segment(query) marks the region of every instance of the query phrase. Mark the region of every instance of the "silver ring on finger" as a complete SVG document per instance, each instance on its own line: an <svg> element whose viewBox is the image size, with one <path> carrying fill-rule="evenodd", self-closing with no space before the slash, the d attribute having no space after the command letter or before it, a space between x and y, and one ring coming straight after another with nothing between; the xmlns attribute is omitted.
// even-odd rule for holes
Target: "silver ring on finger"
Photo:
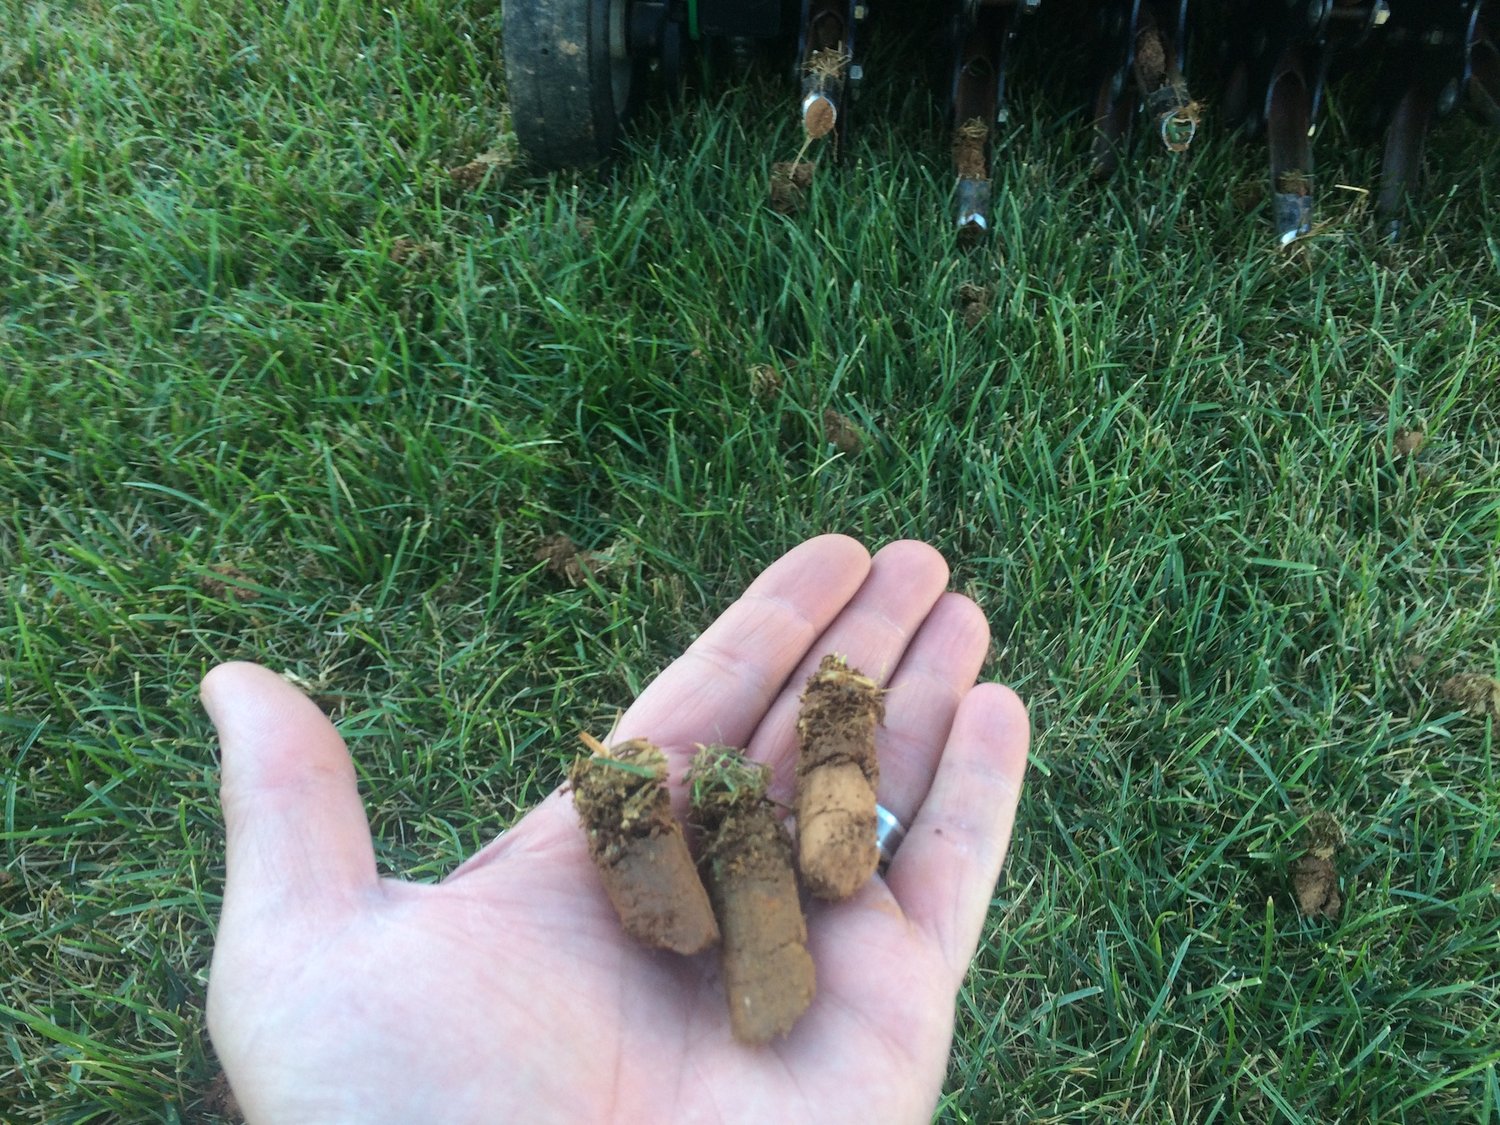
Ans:
<svg viewBox="0 0 1500 1125"><path fill-rule="evenodd" d="M876 840L879 856L878 872L883 875L892 861L896 850L900 845L906 834L906 830L895 815L883 806L876 804Z"/></svg>

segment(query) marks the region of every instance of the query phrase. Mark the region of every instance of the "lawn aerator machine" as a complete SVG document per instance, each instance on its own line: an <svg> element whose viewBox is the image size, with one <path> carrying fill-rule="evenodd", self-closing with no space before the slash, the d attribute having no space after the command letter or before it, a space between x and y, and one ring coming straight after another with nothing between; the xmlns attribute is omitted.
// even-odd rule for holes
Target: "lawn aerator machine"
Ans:
<svg viewBox="0 0 1500 1125"><path fill-rule="evenodd" d="M1370 123L1387 137L1376 211L1394 236L1433 122L1468 99L1475 111L1500 127L1500 56L1494 31L1500 0L1065 0L950 0L931 9L947 44L947 85L958 233L969 240L987 232L995 187L990 172L993 143L1006 121L1007 72L1017 39L1043 8L1058 10L1061 33L1088 42L1093 89L1091 169L1102 180L1114 171L1138 122L1167 152L1185 152L1199 132L1205 99L1187 78L1190 36L1207 39L1194 53L1217 62L1209 82L1222 121L1253 136L1263 134L1269 150L1274 231L1287 244L1313 229L1313 147L1331 75L1352 71L1369 87ZM794 45L795 88L788 96L808 140L838 140L848 131L851 97L866 77L862 53L872 12L867 0L508 0L503 5L504 57L515 132L524 151L541 167L589 166L608 159L637 104L648 67L675 88L689 52L718 46L735 55L766 41Z"/></svg>

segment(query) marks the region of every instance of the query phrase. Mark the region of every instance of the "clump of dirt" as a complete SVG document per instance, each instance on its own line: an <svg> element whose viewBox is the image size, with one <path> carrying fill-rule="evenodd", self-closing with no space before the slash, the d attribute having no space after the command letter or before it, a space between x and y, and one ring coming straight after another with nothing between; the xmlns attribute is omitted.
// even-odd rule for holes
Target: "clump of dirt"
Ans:
<svg viewBox="0 0 1500 1125"><path fill-rule="evenodd" d="M788 1033L812 1001L815 991L814 965L806 947L807 931L793 870L791 843L766 795L769 768L750 762L732 748L710 746L701 748L688 774L692 816L705 835L700 864L722 934L720 955L733 1033L740 1042L758 1045Z"/></svg>
<svg viewBox="0 0 1500 1125"><path fill-rule="evenodd" d="M1398 429L1394 436L1393 445L1395 454L1400 457L1408 457L1413 456L1423 448L1426 442L1426 435L1422 430L1403 428Z"/></svg>
<svg viewBox="0 0 1500 1125"><path fill-rule="evenodd" d="M987 287L965 282L959 288L957 295L958 309L967 328L974 329L989 315L992 299L992 291Z"/></svg>
<svg viewBox="0 0 1500 1125"><path fill-rule="evenodd" d="M225 1073L221 1070L213 1078L203 1096L203 1108L209 1113L237 1122L243 1120L243 1115Z"/></svg>
<svg viewBox="0 0 1500 1125"><path fill-rule="evenodd" d="M824 440L837 448L840 452L851 455L860 453L865 446L866 437L862 430L848 417L830 408L824 411L823 420Z"/></svg>
<svg viewBox="0 0 1500 1125"><path fill-rule="evenodd" d="M794 161L776 162L772 164L770 184L770 206L781 214L791 215L799 213L806 208L812 184L815 165L812 161Z"/></svg>
<svg viewBox="0 0 1500 1125"><path fill-rule="evenodd" d="M626 933L645 945L685 954L698 953L719 941L719 933L707 895L695 869L679 824L671 813L666 758L660 749L645 740L632 740L608 750L593 740L585 740L596 751L592 757L579 759L569 772L574 804L586 833L590 854Z"/></svg>
<svg viewBox="0 0 1500 1125"><path fill-rule="evenodd" d="M1442 697L1461 706L1468 713L1478 718L1490 717L1500 721L1500 679L1481 673L1463 673L1454 676L1440 684L1438 690Z"/></svg>
<svg viewBox="0 0 1500 1125"><path fill-rule="evenodd" d="M988 163L986 157L986 147L990 129L982 118L976 117L968 120L954 130L953 147L953 156L956 174L961 178L983 180L988 179Z"/></svg>
<svg viewBox="0 0 1500 1125"><path fill-rule="evenodd" d="M558 533L542 538L534 553L535 560L544 564L548 573L565 581L569 586L578 587L584 585L589 577L604 574L617 560L609 552L580 550L566 534Z"/></svg>
<svg viewBox="0 0 1500 1125"><path fill-rule="evenodd" d="M1309 817L1305 829L1309 853L1330 860L1344 844L1345 838L1343 828L1333 815L1325 811L1316 811Z"/></svg>
<svg viewBox="0 0 1500 1125"><path fill-rule="evenodd" d="M1343 829L1330 813L1319 811L1310 817L1306 827L1307 851L1292 864L1293 887L1298 908L1305 916L1313 918L1336 918L1342 906L1338 875L1333 859L1344 840Z"/></svg>
<svg viewBox="0 0 1500 1125"><path fill-rule="evenodd" d="M437 245L429 241L421 241L403 236L394 240L389 253L389 257L393 264L401 266L415 266L420 264L437 251Z"/></svg>
<svg viewBox="0 0 1500 1125"><path fill-rule="evenodd" d="M749 369L750 390L753 397L758 401L765 402L773 400L782 390L785 380L783 375L772 363L753 364Z"/></svg>
<svg viewBox="0 0 1500 1125"><path fill-rule="evenodd" d="M507 154L499 150L492 150L481 154L464 164L448 169L447 174L454 185L462 190L472 190L482 185L490 174L507 166L510 161Z"/></svg>
<svg viewBox="0 0 1500 1125"><path fill-rule="evenodd" d="M1251 212L1264 204L1266 197L1266 185L1261 178L1242 181L1231 190L1230 199L1234 208L1241 213Z"/></svg>
<svg viewBox="0 0 1500 1125"><path fill-rule="evenodd" d="M878 863L875 805L879 774L874 733L884 717L883 693L875 682L847 664L843 658L832 654L825 656L804 689L797 725L800 747L797 771L796 802L799 868L811 892L818 897L836 901L850 897L875 873Z"/></svg>
<svg viewBox="0 0 1500 1125"><path fill-rule="evenodd" d="M1336 918L1343 904L1338 889L1338 876L1336 868L1330 860L1306 853L1294 863L1292 870L1296 899L1299 910L1307 917Z"/></svg>
<svg viewBox="0 0 1500 1125"><path fill-rule="evenodd" d="M210 598L221 600L228 596L236 596L253 592L252 584L253 580L247 573L231 564L214 564L208 568L209 572L198 579L199 589Z"/></svg>

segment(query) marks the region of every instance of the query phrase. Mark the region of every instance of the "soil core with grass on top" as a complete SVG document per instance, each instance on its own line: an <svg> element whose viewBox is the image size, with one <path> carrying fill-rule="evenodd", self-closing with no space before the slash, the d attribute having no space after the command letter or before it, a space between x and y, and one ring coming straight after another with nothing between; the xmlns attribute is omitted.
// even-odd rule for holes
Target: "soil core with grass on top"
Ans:
<svg viewBox="0 0 1500 1125"><path fill-rule="evenodd" d="M587 835L590 854L626 933L643 944L685 954L698 953L718 942L719 933L708 898L688 851L682 830L671 812L665 756L659 748L644 740L633 740L577 761L570 772L574 803Z"/></svg>
<svg viewBox="0 0 1500 1125"><path fill-rule="evenodd" d="M692 817L706 835L700 862L723 936L720 954L733 1033L740 1042L760 1045L789 1032L811 1002L815 991L814 966L806 947L807 930L798 895L790 841L765 793L769 769L747 760L732 748L702 747L689 773Z"/></svg>
<svg viewBox="0 0 1500 1125"><path fill-rule="evenodd" d="M879 777L874 732L884 717L883 693L875 682L849 666L841 656L826 655L804 690L797 726L800 743L796 793L799 869L810 890L818 897L836 901L850 897L875 873L878 862L875 804Z"/></svg>

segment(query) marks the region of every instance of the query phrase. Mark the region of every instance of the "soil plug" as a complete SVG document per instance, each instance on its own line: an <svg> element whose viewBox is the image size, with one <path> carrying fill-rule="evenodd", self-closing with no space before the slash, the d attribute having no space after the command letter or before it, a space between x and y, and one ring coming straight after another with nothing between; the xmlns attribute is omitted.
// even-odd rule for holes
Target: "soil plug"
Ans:
<svg viewBox="0 0 1500 1125"><path fill-rule="evenodd" d="M760 1045L789 1032L810 1003L815 991L814 965L806 948L807 931L799 900L790 841L766 796L768 768L749 762L737 751L723 747L702 747L688 774L693 820L706 834L701 864L723 937L720 953L733 1033L741 1043Z"/></svg>
<svg viewBox="0 0 1500 1125"><path fill-rule="evenodd" d="M815 166L812 162L798 160L772 163L770 184L770 202L773 209L782 214L791 215L799 213L806 208L813 181Z"/></svg>
<svg viewBox="0 0 1500 1125"><path fill-rule="evenodd" d="M800 871L811 892L821 898L837 901L851 896L875 873L879 859L876 841L876 789L879 781L874 731L885 716L881 690L875 682L847 665L843 658L827 654L805 687L797 727L801 746L797 770L796 809Z"/></svg>
<svg viewBox="0 0 1500 1125"><path fill-rule="evenodd" d="M1439 685L1439 693L1446 699L1458 704L1475 717L1482 718L1489 714L1500 721L1500 679L1480 673L1463 673L1450 678Z"/></svg>
<svg viewBox="0 0 1500 1125"><path fill-rule="evenodd" d="M1308 850L1291 865L1294 892L1299 910L1307 917L1337 918L1343 902L1338 889L1338 873L1333 860L1344 839L1342 828L1331 814L1319 810L1309 818L1306 828Z"/></svg>
<svg viewBox="0 0 1500 1125"><path fill-rule="evenodd" d="M570 771L574 803L587 836L590 854L626 933L643 944L684 954L695 954L715 944L720 937L708 898L693 864L681 828L671 813L665 754L646 740L631 740L609 750L585 734L584 743L596 752L592 757L577 760Z"/></svg>

